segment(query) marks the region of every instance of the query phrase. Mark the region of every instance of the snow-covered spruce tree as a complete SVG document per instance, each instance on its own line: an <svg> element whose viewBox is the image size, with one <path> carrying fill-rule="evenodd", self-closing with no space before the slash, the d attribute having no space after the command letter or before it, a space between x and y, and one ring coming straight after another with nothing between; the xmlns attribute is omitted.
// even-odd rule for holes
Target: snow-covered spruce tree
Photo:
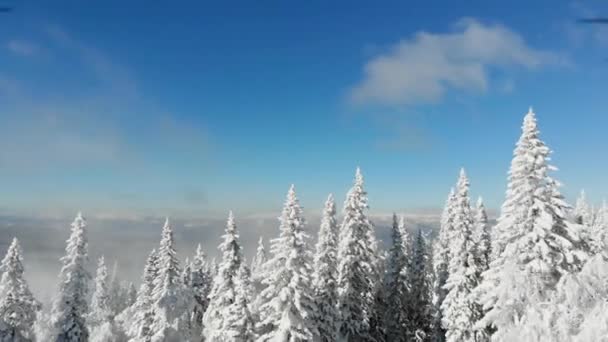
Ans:
<svg viewBox="0 0 608 342"><path fill-rule="evenodd" d="M211 277L211 271L205 255L200 244L197 247L196 252L191 264L190 288L193 294L194 301L191 316L191 322L192 336L201 336L203 329L203 316L209 304L209 299L208 297L211 290L213 280Z"/></svg>
<svg viewBox="0 0 608 342"><path fill-rule="evenodd" d="M594 224L592 228L592 234L595 238L596 246L595 246L597 250L593 252L599 253L606 250L607 243L608 223L608 205L606 201L607 200L603 200L602 205L597 211L595 217Z"/></svg>
<svg viewBox="0 0 608 342"><path fill-rule="evenodd" d="M224 333L230 338L226 341L241 342L251 342L255 341L255 322L250 307L250 300L253 291L250 280L250 272L246 264L242 263L240 267L236 284L236 289L235 302L228 307L226 317L226 330Z"/></svg>
<svg viewBox="0 0 608 342"><path fill-rule="evenodd" d="M158 258L156 250L152 250L147 259L142 278L142 283L138 292L135 304L126 311L119 315L127 334L130 338L129 342L150 342L153 335L151 328L154 321L153 294L155 280L158 276ZM126 317L121 317L126 314Z"/></svg>
<svg viewBox="0 0 608 342"><path fill-rule="evenodd" d="M336 218L336 206L332 195L330 194L327 199L323 211L316 249L314 264L313 286L315 302L317 306L316 319L316 323L319 333L322 342L332 342L337 340L337 330L340 314L337 308L337 258L338 236L338 228Z"/></svg>
<svg viewBox="0 0 608 342"><path fill-rule="evenodd" d="M18 240L14 238L0 266L2 273L0 280L0 341L15 342L25 342L34 340L33 325L36 319L37 313L41 307L37 300L34 298L24 277L24 270L21 249Z"/></svg>
<svg viewBox="0 0 608 342"><path fill-rule="evenodd" d="M576 228L578 228L580 240L582 248L590 254L596 254L601 250L602 246L600 239L600 237L595 234L595 223L596 219L595 215L595 211L587 202L585 191L581 190L580 196L576 201L576 205L572 211L571 218L574 224L580 225Z"/></svg>
<svg viewBox="0 0 608 342"><path fill-rule="evenodd" d="M127 306L127 293L125 288L124 290L120 279L118 275L118 262L115 260L113 264L112 271L111 275L109 276L108 289L109 305L111 309L112 317L114 317L123 311Z"/></svg>
<svg viewBox="0 0 608 342"><path fill-rule="evenodd" d="M252 260L251 265L251 270L252 274L254 274L258 272L263 272L263 267L267 260L266 252L264 244L263 237L260 237L258 241L258 245L257 247L256 254Z"/></svg>
<svg viewBox="0 0 608 342"><path fill-rule="evenodd" d="M133 282L129 282L128 286L127 297L127 307L131 307L136 302L137 298L137 290Z"/></svg>
<svg viewBox="0 0 608 342"><path fill-rule="evenodd" d="M493 259L488 270L482 274L483 280L479 288L480 301L488 311L478 325L482 327L493 326L496 330L491 339L499 342L505 340L512 329L516 329L513 322L519 321L529 307L538 305L550 296L559 280L563 275L578 269L586 257L579 247L577 226L568 226L564 218L568 207L558 190L559 184L547 174L552 168L548 163L550 150L540 138L535 115L531 109L524 119L521 136L517 144L509 173L509 182L504 203L493 236Z"/></svg>
<svg viewBox="0 0 608 342"><path fill-rule="evenodd" d="M448 292L442 305L443 317L443 325L446 330L446 342L457 342L476 341L476 333L474 329L475 322L480 319L481 309L475 302L470 294L479 283L479 271L476 267L476 248L473 233L473 219L468 191L469 183L463 168L457 184L456 197L453 215L453 232L450 243L451 250L448 270L449 274L445 287Z"/></svg>
<svg viewBox="0 0 608 342"><path fill-rule="evenodd" d="M88 260L88 245L86 233L86 220L79 212L71 225L71 235L67 241L66 254L61 260L63 264L59 277L60 281L59 289L59 293L54 302L53 309L51 315L51 324L53 328L52 336L52 340L56 342L87 342L89 339L89 332L86 325L85 318L88 311L87 299L88 289L88 281L91 277L86 268Z"/></svg>
<svg viewBox="0 0 608 342"><path fill-rule="evenodd" d="M107 269L103 255L99 260L95 281L95 290L93 294L90 307L90 311L87 317L87 321L90 334L90 342L118 342L125 339L124 334L119 327L114 321L114 314L111 307Z"/></svg>
<svg viewBox="0 0 608 342"><path fill-rule="evenodd" d="M449 273L448 266L450 258L450 250L449 246L453 232L453 228L454 208L456 200L456 195L454 189L452 188L446 201L441 217L440 230L434 244L433 253L433 270L434 274L433 295L433 313L434 317L433 322L433 340L436 342L441 342L445 341L445 336L446 332L442 325L442 311L441 306L448 292L444 287L447 281Z"/></svg>
<svg viewBox="0 0 608 342"><path fill-rule="evenodd" d="M589 227L593 225L594 217L594 213L587 201L585 191L581 190L579 197L577 198L575 206L573 212L573 218L576 223L587 226Z"/></svg>
<svg viewBox="0 0 608 342"><path fill-rule="evenodd" d="M432 335L432 310L433 310L431 298L432 292L432 284L429 280L428 274L432 272L429 268L429 261L430 255L428 250L426 238L424 236L422 230L419 229L411 245L408 272L408 285L409 283L408 296L405 302L405 311L409 325L407 341L431 341Z"/></svg>
<svg viewBox="0 0 608 342"><path fill-rule="evenodd" d="M210 301L207 310L204 314L203 320L205 341L210 342L218 342L229 341L230 337L227 333L227 318L228 308L236 301L237 290L238 274L242 261L242 254L237 229L232 212L230 211L223 240L219 247L222 257L212 289L209 296Z"/></svg>
<svg viewBox="0 0 608 342"><path fill-rule="evenodd" d="M372 341L380 342L391 341L387 339L387 331L386 327L387 315L386 311L387 307L386 284L385 279L387 264L387 252L377 249L375 267L375 271L378 276L378 280L374 283L373 300L370 313L369 326L370 324L369 334Z"/></svg>
<svg viewBox="0 0 608 342"><path fill-rule="evenodd" d="M408 268L408 258L409 248L406 236L404 240L403 234L407 234L404 224L400 225L397 215L393 213L393 220L391 230L391 246L388 253L386 276L386 302L387 306L386 323L387 340L397 342L410 340L407 333L410 326L408 321L407 308L405 304L409 295Z"/></svg>
<svg viewBox="0 0 608 342"><path fill-rule="evenodd" d="M113 315L110 305L109 285L108 283L109 277L105 263L104 257L103 256L99 258L95 281L95 289L91 300L90 311L87 317L87 322L91 331L93 328L111 320Z"/></svg>
<svg viewBox="0 0 608 342"><path fill-rule="evenodd" d="M265 286L263 283L266 273L265 266L267 262L267 255L263 239L264 238L260 237L258 242L258 246L254 257L251 263L251 272L252 274L251 281L253 288L253 297L254 297L252 305L255 308L259 307L261 299L259 295L260 295Z"/></svg>
<svg viewBox="0 0 608 342"><path fill-rule="evenodd" d="M167 218L163 227L160 245L157 253L158 261L158 275L154 282L154 289L152 293L154 313L154 320L151 329L154 334L152 341L182 341L188 337L182 326L189 319L186 315L190 312L190 308L192 304L192 298L183 283L181 277L181 272L174 245L173 229Z"/></svg>
<svg viewBox="0 0 608 342"><path fill-rule="evenodd" d="M305 222L300 205L295 193L295 189L293 185L289 189L280 220L279 237L271 241L271 252L272 256L268 261L268 273L264 283L266 287L261 294L261 305L259 309L260 316L258 341L288 342L311 341L318 336L318 331L314 323L316 308L313 297L312 284L312 254L308 242L309 238L305 230Z"/></svg>
<svg viewBox="0 0 608 342"><path fill-rule="evenodd" d="M477 201L475 215L475 226L474 230L477 247L477 262L479 266L479 271L482 272L486 271L489 267L491 256L491 241L490 228L488 223L488 219L485 207L482 199L480 196Z"/></svg>
<svg viewBox="0 0 608 342"><path fill-rule="evenodd" d="M377 264L377 242L375 238L374 228L366 213L368 207L367 194L364 188L364 180L359 168L357 168L353 187L348 192L343 211L344 218L340 229L338 255L338 308L341 313L341 321L339 327L339 340L351 342L369 340L370 318L374 301L376 285L379 280L379 275L376 268Z"/></svg>

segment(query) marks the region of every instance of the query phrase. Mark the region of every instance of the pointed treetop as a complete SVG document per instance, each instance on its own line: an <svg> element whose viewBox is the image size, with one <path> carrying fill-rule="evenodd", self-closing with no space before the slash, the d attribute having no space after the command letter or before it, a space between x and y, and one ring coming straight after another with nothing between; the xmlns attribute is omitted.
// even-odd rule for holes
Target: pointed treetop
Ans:
<svg viewBox="0 0 608 342"><path fill-rule="evenodd" d="M528 113L524 116L523 130L526 131L536 130L537 126L535 113L532 109L532 107L530 107Z"/></svg>
<svg viewBox="0 0 608 342"><path fill-rule="evenodd" d="M295 188L295 184L291 184L289 189L288 192L287 197L288 201L293 200L296 198Z"/></svg>
<svg viewBox="0 0 608 342"><path fill-rule="evenodd" d="M477 200L476 206L479 208L479 207L483 207L484 205L483 200L481 196L479 196Z"/></svg>
<svg viewBox="0 0 608 342"><path fill-rule="evenodd" d="M200 242L197 246L195 254L197 255L195 256L199 256L205 253L203 251L202 248Z"/></svg>
<svg viewBox="0 0 608 342"><path fill-rule="evenodd" d="M81 227L86 225L86 220L82 214L82 213L83 212L79 211L76 216L74 220L71 225L73 226L71 227Z"/></svg>
<svg viewBox="0 0 608 342"><path fill-rule="evenodd" d="M226 228L226 232L236 232L236 225L234 217L233 212L234 211L230 210L228 216Z"/></svg>
<svg viewBox="0 0 608 342"><path fill-rule="evenodd" d="M468 188L469 182L465 171L464 168L461 168L458 183L457 181L457 185L458 191L462 191L463 189Z"/></svg>
<svg viewBox="0 0 608 342"><path fill-rule="evenodd" d="M10 247L9 245L9 249L16 249L20 248L18 239L15 236L12 241Z"/></svg>
<svg viewBox="0 0 608 342"><path fill-rule="evenodd" d="M334 198L332 193L330 193L327 198L326 203L326 204L333 203L334 203Z"/></svg>
<svg viewBox="0 0 608 342"><path fill-rule="evenodd" d="M164 227L166 227L170 226L170 221L168 216L166 216L165 219Z"/></svg>
<svg viewBox="0 0 608 342"><path fill-rule="evenodd" d="M356 169L355 180L355 184L360 185L362 185L364 181L362 173L360 167L357 167Z"/></svg>

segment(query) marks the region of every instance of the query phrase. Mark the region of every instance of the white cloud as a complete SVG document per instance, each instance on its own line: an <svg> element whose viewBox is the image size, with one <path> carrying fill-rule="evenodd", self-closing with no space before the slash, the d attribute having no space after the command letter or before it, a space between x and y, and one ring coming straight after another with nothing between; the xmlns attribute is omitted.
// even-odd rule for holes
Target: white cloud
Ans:
<svg viewBox="0 0 608 342"><path fill-rule="evenodd" d="M560 57L552 52L540 50L530 47L519 34L502 25L486 25L473 19L463 19L456 24L454 32L444 33L417 32L412 38L402 40L393 46L386 53L376 56L365 64L363 80L352 89L350 94L352 102L359 104L371 103L389 105L406 105L435 102L440 100L448 89L483 92L489 87L491 69L512 66L534 69L547 64L563 63Z"/></svg>
<svg viewBox="0 0 608 342"><path fill-rule="evenodd" d="M35 55L39 51L39 47L34 43L29 41L21 40L10 40L7 45L7 49L14 54L27 57Z"/></svg>

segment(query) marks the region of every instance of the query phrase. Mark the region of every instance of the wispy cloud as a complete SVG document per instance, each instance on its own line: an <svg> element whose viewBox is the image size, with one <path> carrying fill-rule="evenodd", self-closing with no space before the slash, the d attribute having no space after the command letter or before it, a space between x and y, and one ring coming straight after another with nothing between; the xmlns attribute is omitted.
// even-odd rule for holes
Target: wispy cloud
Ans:
<svg viewBox="0 0 608 342"><path fill-rule="evenodd" d="M21 40L16 39L14 40L10 40L7 44L7 49L12 53L16 55L28 57L32 56L38 53L40 49L38 45L31 41Z"/></svg>
<svg viewBox="0 0 608 342"><path fill-rule="evenodd" d="M485 92L489 87L491 69L514 66L529 69L534 69L550 64L565 63L564 59L554 52L536 49L528 45L521 36L507 27L498 24L488 25L473 19L463 19L456 24L453 32L439 33L419 32L410 38L404 39L394 45L386 52L376 56L367 62L364 68L364 79L350 90L350 100L356 104L376 104L397 106L438 102L449 89L477 92Z"/></svg>
<svg viewBox="0 0 608 342"><path fill-rule="evenodd" d="M37 172L71 163L74 167L102 165L108 168L117 166L124 167L141 162L138 144L133 143L134 134L140 139L152 139L164 142L161 147L172 153L191 153L194 149L200 156L207 145L207 132L201 130L190 123L177 120L156 101L142 95L132 69L92 44L79 38L60 26L49 26L42 29L40 45L22 41L14 41L10 45L16 54L33 53L43 45L49 57L45 61L45 69L35 75L22 75L18 69L0 73L0 110L4 118L0 130L0 144L5 147L0 150L0 165L6 170L30 171ZM147 123L133 132L125 122L135 121L139 117ZM56 78L55 68L71 70L64 78ZM51 82L53 87L43 86Z"/></svg>

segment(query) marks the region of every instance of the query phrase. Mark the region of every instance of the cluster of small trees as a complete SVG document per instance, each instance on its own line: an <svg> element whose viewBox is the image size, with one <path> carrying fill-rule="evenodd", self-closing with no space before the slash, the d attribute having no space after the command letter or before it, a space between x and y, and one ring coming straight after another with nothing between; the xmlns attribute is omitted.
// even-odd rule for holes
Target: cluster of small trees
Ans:
<svg viewBox="0 0 608 342"><path fill-rule="evenodd" d="M597 341L608 338L608 264L604 258L608 211L606 204L596 211L587 204L583 193L572 211L559 192L559 183L550 177L549 150L540 138L534 113L530 111L524 119L523 132L514 152L506 198L495 226L491 228L482 199L472 208L469 193L469 181L463 169L445 205L439 233L432 243L422 231L408 231L403 218L393 214L390 243L382 250L368 213L367 197L361 172L357 169L353 186L347 194L340 224L333 196L329 196L324 207L316 245L314 249L294 187L290 188L281 214L278 237L271 240L268 254L261 238L255 257L248 263L244 259L234 216L230 212L220 247L220 262L209 261L199 245L193 258L180 265L175 249L172 227L168 219L164 224L159 247L151 251L145 265L139 290L110 278L104 258L99 258L92 294L89 294L88 247L85 219L79 213L72 224L60 275L59 291L49 310L43 309L30 291L24 278L21 252L17 238L13 241L0 267L0 341L110 342L255 341L297 342L302 341L392 342L397 341Z"/></svg>

